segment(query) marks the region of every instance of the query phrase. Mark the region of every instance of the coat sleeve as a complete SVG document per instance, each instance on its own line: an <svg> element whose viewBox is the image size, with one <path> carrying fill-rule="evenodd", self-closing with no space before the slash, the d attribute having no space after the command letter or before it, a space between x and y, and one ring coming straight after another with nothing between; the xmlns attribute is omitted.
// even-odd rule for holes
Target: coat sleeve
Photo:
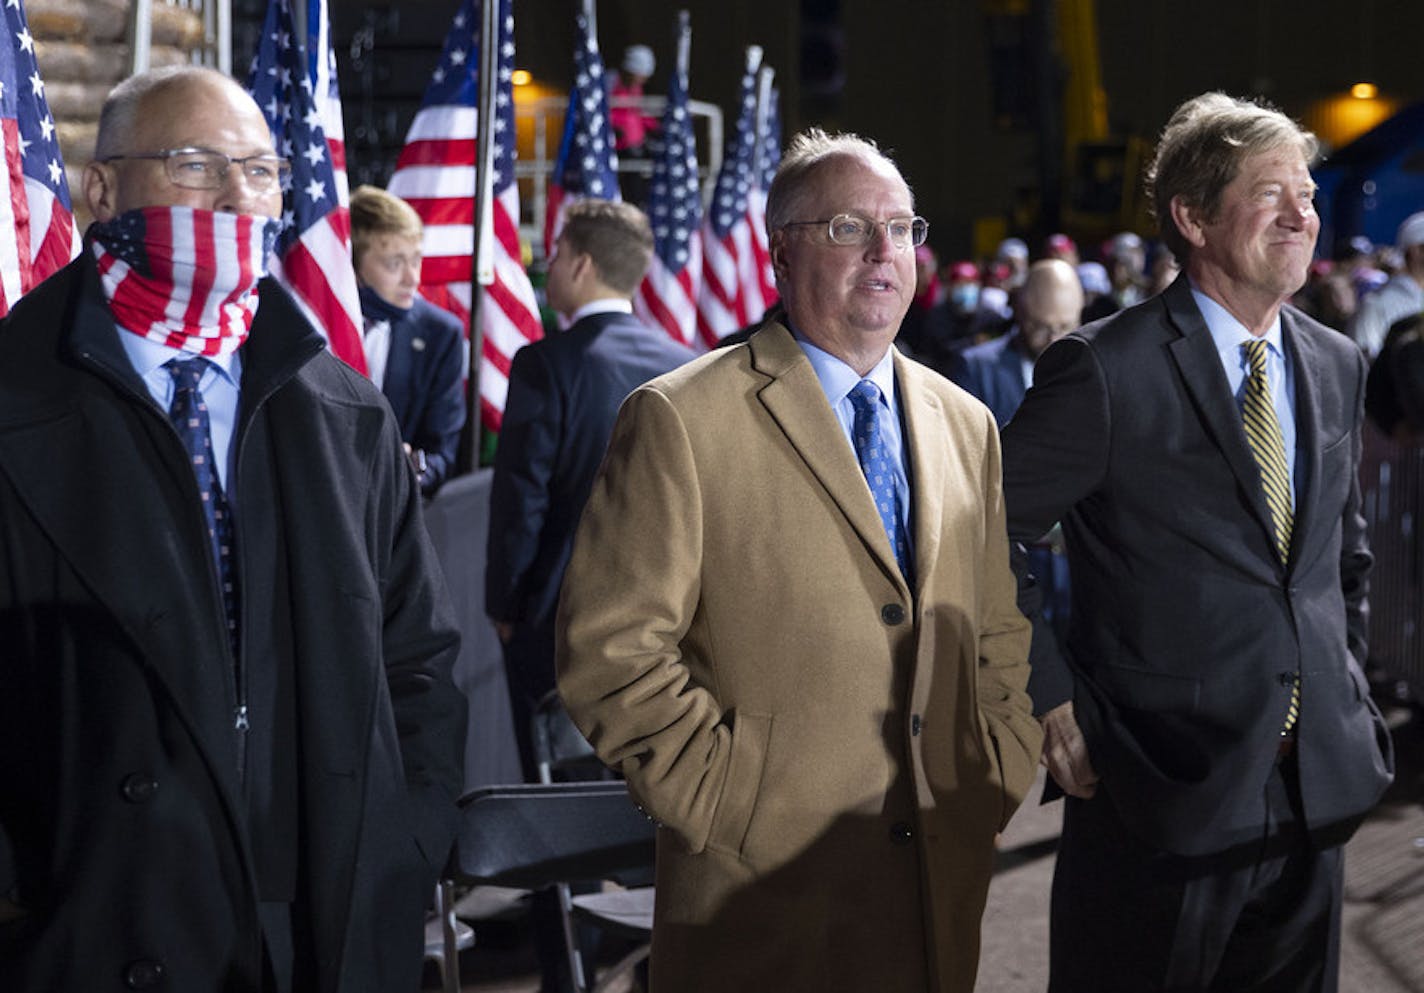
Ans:
<svg viewBox="0 0 1424 993"><path fill-rule="evenodd" d="M1367 524L1362 513L1362 499L1358 470L1351 474L1349 493L1343 513L1340 573L1342 591L1346 607L1346 630L1348 647L1356 662L1363 668L1368 655L1367 635L1369 614L1368 599L1368 575L1374 561L1368 545ZM1353 354L1355 366L1356 399L1353 412L1351 466L1358 468L1362 454L1362 427L1364 415L1364 398L1367 375L1364 357L1357 352Z"/></svg>
<svg viewBox="0 0 1424 993"><path fill-rule="evenodd" d="M1007 800L1001 819L1001 829L1029 791L1035 778L1043 734L1025 691L1030 678L1027 625L1015 602L1015 582L1011 573L1001 476L1000 449L995 427L986 410L989 465L987 469L984 498L985 538L982 567L985 571L985 592L979 620L979 703L996 747L1001 782Z"/></svg>
<svg viewBox="0 0 1424 993"><path fill-rule="evenodd" d="M409 470L392 420L389 465L389 500L373 501L388 523L376 532L388 535L383 580L382 656L406 781L414 814L413 834L434 873L444 866L458 827L457 799L463 787L463 760L468 706L451 673L461 643L458 627L446 590L441 569L423 522L421 504L413 473Z"/></svg>
<svg viewBox="0 0 1424 993"><path fill-rule="evenodd" d="M1003 432L1004 484L1009 538L1016 545L1012 558L1019 586L1019 603L1034 622L1029 689L1036 713L1041 714L1072 698L1072 676L1041 613L1037 586L1027 570L1027 556L1022 546L1039 539L1103 482L1107 470L1111 425L1107 383L1090 344L1072 334L1047 348L1035 367L1034 384Z"/></svg>
<svg viewBox="0 0 1424 993"><path fill-rule="evenodd" d="M458 453L459 441L466 418L466 405L463 385L462 330L456 321L445 321L445 315L432 307L427 320L427 340L438 343L430 360L432 370L424 407L414 441L415 447L425 451L427 468L423 487L426 493L433 492L447 479L454 468Z"/></svg>
<svg viewBox="0 0 1424 993"><path fill-rule="evenodd" d="M714 695L694 681L680 645L694 618L701 590L702 514L697 467L683 421L666 398L650 386L631 393L620 412L606 457L582 517L562 591L557 626L558 687L570 714L604 762L623 773L633 796L648 814L679 834L694 853L705 847L729 765L731 727Z"/></svg>
<svg viewBox="0 0 1424 993"><path fill-rule="evenodd" d="M540 538L550 508L550 488L562 439L562 400L548 365L538 348L526 347L516 352L510 369L509 385L491 487L485 585L487 614L496 621L512 623L525 620L525 609L529 598L530 570L538 552Z"/></svg>

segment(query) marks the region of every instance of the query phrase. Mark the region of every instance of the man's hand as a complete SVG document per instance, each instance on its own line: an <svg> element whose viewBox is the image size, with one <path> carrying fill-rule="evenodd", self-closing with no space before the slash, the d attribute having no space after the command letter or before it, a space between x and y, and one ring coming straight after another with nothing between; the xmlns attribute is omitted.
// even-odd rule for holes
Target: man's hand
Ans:
<svg viewBox="0 0 1424 993"><path fill-rule="evenodd" d="M1090 761L1085 741L1074 714L1073 703L1069 701L1052 709L1039 719L1045 733L1040 761L1065 793L1086 800L1094 795L1099 778Z"/></svg>
<svg viewBox="0 0 1424 993"><path fill-rule="evenodd" d="M512 637L514 632L514 624L510 622L498 621L493 621L493 626L500 641L504 644L508 644Z"/></svg>

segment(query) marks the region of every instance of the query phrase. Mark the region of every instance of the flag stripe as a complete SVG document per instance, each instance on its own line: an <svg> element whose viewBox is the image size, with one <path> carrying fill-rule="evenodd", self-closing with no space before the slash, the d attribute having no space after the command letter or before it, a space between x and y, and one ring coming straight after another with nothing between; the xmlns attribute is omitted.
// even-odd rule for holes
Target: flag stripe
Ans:
<svg viewBox="0 0 1424 993"><path fill-rule="evenodd" d="M298 299L306 316L326 338L333 353L359 371L366 373L359 294L352 264L343 125L325 0L309 0L307 42L296 37L290 0L269 0L258 51L247 84L266 117L275 145L292 163L292 181L283 198L283 226L272 274Z"/></svg>
<svg viewBox="0 0 1424 993"><path fill-rule="evenodd" d="M387 189L410 203L424 222L421 292L428 301L449 311L468 326L473 297L472 276L476 238L475 194L477 177L477 102L481 22L480 0L463 0L445 40L445 47L408 134ZM537 301L522 262L518 233L519 199L514 177L512 72L514 54L512 0L485 0L498 4L497 72L492 157L494 162L491 247L493 282L484 288L480 314L482 341L479 369L480 420L486 429L497 431L501 423L510 361L518 347L543 335Z"/></svg>

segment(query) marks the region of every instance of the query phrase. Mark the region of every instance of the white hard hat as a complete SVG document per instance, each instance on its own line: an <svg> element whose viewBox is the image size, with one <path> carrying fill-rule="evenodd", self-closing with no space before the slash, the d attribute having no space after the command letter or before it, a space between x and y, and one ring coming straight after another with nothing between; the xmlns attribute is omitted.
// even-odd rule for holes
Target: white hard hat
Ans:
<svg viewBox="0 0 1424 993"><path fill-rule="evenodd" d="M653 74L656 65L654 53L648 46L639 44L630 46L625 49L622 65L624 71L631 74L647 77Z"/></svg>

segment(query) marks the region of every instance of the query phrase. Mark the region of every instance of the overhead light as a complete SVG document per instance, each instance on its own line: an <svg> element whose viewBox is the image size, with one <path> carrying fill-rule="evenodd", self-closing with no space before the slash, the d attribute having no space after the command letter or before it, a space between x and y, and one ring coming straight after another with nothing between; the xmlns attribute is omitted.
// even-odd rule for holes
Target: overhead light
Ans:
<svg viewBox="0 0 1424 993"><path fill-rule="evenodd" d="M1368 82L1359 82L1350 87L1350 93L1353 98L1364 100L1370 100L1375 98L1378 94L1378 88L1376 84Z"/></svg>
<svg viewBox="0 0 1424 993"><path fill-rule="evenodd" d="M513 71L511 75L511 81L514 86L525 86L532 82L532 74L526 70L519 69Z"/></svg>

